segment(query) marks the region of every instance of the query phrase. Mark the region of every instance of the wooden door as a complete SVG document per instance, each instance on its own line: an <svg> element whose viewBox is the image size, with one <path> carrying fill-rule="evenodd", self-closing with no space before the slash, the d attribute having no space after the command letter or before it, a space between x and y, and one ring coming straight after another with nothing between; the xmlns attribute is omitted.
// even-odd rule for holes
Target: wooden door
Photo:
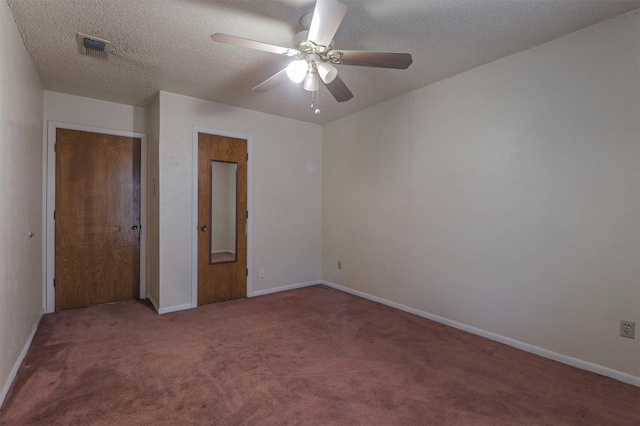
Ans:
<svg viewBox="0 0 640 426"><path fill-rule="evenodd" d="M55 267L55 299L56 311L139 298L140 258L140 139L64 129L58 129L56 134Z"/></svg>
<svg viewBox="0 0 640 426"><path fill-rule="evenodd" d="M247 250L246 221L248 216L247 207L247 140L199 133L198 138L198 262L198 305L246 297L247 267ZM233 249L217 250L214 246L214 231L219 228L220 215L214 213L220 203L213 177L218 167L223 167L235 171L235 185L229 186L228 191L235 206L235 226L231 227L235 240L232 244ZM226 182L234 180L230 178Z"/></svg>

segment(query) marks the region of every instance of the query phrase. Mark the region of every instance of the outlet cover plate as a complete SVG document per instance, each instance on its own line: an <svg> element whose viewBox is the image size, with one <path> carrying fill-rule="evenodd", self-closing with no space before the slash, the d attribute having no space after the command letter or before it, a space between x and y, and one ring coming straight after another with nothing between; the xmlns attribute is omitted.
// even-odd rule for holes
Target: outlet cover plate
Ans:
<svg viewBox="0 0 640 426"><path fill-rule="evenodd" d="M635 337L635 322L622 320L620 322L620 336L632 339L636 338Z"/></svg>

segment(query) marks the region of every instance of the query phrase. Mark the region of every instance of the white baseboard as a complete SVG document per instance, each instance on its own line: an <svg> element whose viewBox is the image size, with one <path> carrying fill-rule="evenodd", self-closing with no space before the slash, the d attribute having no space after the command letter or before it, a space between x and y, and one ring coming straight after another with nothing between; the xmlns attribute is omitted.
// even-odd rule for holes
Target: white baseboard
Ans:
<svg viewBox="0 0 640 426"><path fill-rule="evenodd" d="M321 281L310 281L306 282L288 285L257 291L253 291L249 297L253 297L265 295L284 291L301 288L319 284L325 283Z"/></svg>
<svg viewBox="0 0 640 426"><path fill-rule="evenodd" d="M172 306L161 308L160 309L156 308L157 310L158 314L163 314L168 313L185 310L193 308L193 306L189 303L190 304L185 304Z"/></svg>
<svg viewBox="0 0 640 426"><path fill-rule="evenodd" d="M27 340L10 373L0 395L0 407L2 406L7 395L15 378L20 367L30 347L41 320L44 314L41 313L32 330L30 335Z"/></svg>
<svg viewBox="0 0 640 426"><path fill-rule="evenodd" d="M640 387L640 376L636 376L582 360L558 353L526 343L494 333L477 328L417 309L408 306L366 293L322 280L320 283L332 288L352 294L370 300L444 324L506 345L584 370L599 374L635 386Z"/></svg>
<svg viewBox="0 0 640 426"><path fill-rule="evenodd" d="M264 290L256 291L252 292L248 297L252 297L264 295L283 291L305 287L313 285L322 284L322 281L312 281L308 282L300 283L278 287ZM186 304L173 306L162 308L158 308L157 302L155 302L150 296L149 299L159 314L162 314L179 311L193 308L192 304Z"/></svg>

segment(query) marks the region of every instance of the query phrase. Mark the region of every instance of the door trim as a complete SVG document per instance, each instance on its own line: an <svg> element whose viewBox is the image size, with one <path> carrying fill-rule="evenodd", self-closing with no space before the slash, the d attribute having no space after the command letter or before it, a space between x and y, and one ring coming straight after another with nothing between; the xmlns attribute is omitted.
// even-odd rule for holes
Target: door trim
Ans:
<svg viewBox="0 0 640 426"><path fill-rule="evenodd" d="M200 133L246 140L248 157L247 166L247 208L250 213L247 222L246 230L247 236L247 266L248 272L246 286L247 297L252 297L252 219L253 215L252 202L252 136L244 134L208 128L197 126L193 126L192 137L192 153L193 157L192 164L192 257L192 288L191 307L194 308L198 306L198 134Z"/></svg>
<svg viewBox="0 0 640 426"><path fill-rule="evenodd" d="M47 163L46 186L45 254L46 276L44 285L45 301L45 313L55 312L55 290L53 284L55 269L55 223L53 217L55 205L55 179L56 175L54 146L56 142L56 134L58 128L119 136L139 138L141 140L140 175L141 192L140 197L140 219L141 223L140 238L140 299L147 299L146 288L146 264L147 190L147 138L146 134L134 132L100 128L53 121L49 121L47 129Z"/></svg>

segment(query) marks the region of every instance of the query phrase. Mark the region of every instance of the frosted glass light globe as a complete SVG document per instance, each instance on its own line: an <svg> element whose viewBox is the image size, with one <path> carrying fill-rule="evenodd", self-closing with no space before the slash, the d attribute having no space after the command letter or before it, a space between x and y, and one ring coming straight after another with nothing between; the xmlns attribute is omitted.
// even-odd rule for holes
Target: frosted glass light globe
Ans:
<svg viewBox="0 0 640 426"><path fill-rule="evenodd" d="M286 67L286 71L287 75L293 83L298 83L302 82L305 78L307 72L308 66L307 62L304 60L295 60Z"/></svg>

